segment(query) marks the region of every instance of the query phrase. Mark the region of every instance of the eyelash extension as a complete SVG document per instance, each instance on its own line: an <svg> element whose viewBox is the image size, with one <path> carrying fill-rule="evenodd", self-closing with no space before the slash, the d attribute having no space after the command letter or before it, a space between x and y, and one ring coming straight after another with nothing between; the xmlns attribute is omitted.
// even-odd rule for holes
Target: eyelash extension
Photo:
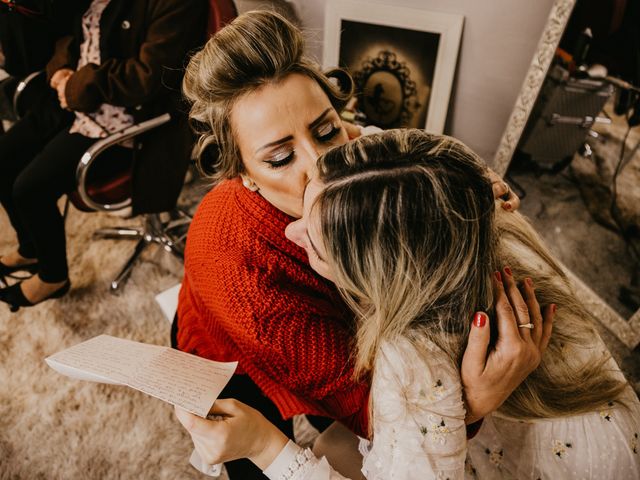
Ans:
<svg viewBox="0 0 640 480"><path fill-rule="evenodd" d="M322 142L328 142L334 138L340 131L340 127L332 126L332 130L326 134L322 136L318 136L317 138Z"/></svg>
<svg viewBox="0 0 640 480"><path fill-rule="evenodd" d="M292 160L295 152L291 150L291 153L284 158L280 160L266 160L266 164L267 163L273 168L279 168L284 166L290 163Z"/></svg>
<svg viewBox="0 0 640 480"><path fill-rule="evenodd" d="M285 166L290 163L293 159L295 152L294 150L290 154L280 160L265 160L272 168L280 168ZM327 134L315 137L322 143L327 143L331 141L340 131L340 127L332 126L332 128Z"/></svg>

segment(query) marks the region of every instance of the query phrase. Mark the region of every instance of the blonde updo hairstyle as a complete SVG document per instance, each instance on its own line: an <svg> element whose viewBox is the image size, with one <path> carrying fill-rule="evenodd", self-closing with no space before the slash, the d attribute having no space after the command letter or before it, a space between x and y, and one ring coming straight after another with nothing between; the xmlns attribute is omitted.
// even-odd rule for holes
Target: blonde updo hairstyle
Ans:
<svg viewBox="0 0 640 480"><path fill-rule="evenodd" d="M353 88L351 79L344 73L336 70L324 74L316 63L304 55L304 40L301 31L279 14L268 11L251 11L241 15L210 38L203 48L193 56L187 67L183 84L183 92L191 106L189 116L193 128L198 137L193 152L201 169L215 182L236 177L245 171L230 119L233 107L237 99L266 85L278 83L291 74L302 74L316 81L328 97L337 112L343 109L351 94ZM341 82L340 88L329 80L335 75Z"/></svg>

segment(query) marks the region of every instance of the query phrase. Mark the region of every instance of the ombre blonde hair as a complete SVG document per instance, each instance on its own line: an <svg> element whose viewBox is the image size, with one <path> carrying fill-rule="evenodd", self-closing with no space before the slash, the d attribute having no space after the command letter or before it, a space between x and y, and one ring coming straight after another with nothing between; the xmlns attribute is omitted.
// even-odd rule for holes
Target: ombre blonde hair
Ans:
<svg viewBox="0 0 640 480"><path fill-rule="evenodd" d="M626 384L612 377L605 366L610 357L588 350L598 336L590 321L590 315L576 298L564 273L534 230L522 215L496 208L490 181L484 163L461 142L448 137L431 135L419 130L393 130L363 138L327 152L318 162L320 178L327 185L312 207L318 209L324 246L338 286L358 319L356 373L371 373L381 343L404 337L416 341L427 339L437 343L459 367L470 329L472 313L480 309L493 313L493 272L508 264L517 278L532 277L540 305L555 303L558 307L551 341L539 367L517 388L499 410L516 418L547 418L584 412L619 397Z"/></svg>
<svg viewBox="0 0 640 480"><path fill-rule="evenodd" d="M336 69L324 74L317 64L304 55L304 40L301 31L282 16L271 11L250 11L239 16L211 37L202 50L192 57L187 67L183 83L184 95L191 105L189 116L193 128L198 137L192 155L198 159L202 171L208 174L214 182L235 177L243 173L244 168L230 119L233 107L238 99L267 85L280 82L289 75L295 73L307 76L318 83L338 112L343 109L353 90L353 82L345 72ZM340 83L336 86L329 80L335 77Z"/></svg>

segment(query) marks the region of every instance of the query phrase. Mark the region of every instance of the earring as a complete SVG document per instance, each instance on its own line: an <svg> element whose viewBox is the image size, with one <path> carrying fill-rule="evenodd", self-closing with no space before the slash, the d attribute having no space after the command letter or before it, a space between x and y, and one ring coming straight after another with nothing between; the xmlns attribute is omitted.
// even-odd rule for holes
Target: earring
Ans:
<svg viewBox="0 0 640 480"><path fill-rule="evenodd" d="M258 186L250 178L242 176L242 183L244 187L253 192L255 192L259 190Z"/></svg>

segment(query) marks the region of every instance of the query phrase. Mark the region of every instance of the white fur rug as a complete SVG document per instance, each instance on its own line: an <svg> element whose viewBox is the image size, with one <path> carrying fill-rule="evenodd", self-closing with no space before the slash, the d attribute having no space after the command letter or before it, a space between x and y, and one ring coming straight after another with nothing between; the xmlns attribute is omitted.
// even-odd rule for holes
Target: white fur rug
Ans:
<svg viewBox="0 0 640 480"><path fill-rule="evenodd" d="M154 295L178 282L181 276L181 264L155 247L151 247L118 297L110 294L108 285L132 250L134 243L105 240L91 241L91 233L99 227L135 223L139 220L123 220L102 214L86 214L71 209L67 222L68 248L72 289L67 296L12 314L3 303L0 307L0 479L177 479L204 478L187 463L192 447L190 438L175 419L171 406L126 387L117 387L69 379L50 369L43 360L46 356L102 333L160 345L169 344L169 324L154 300ZM0 207L0 254L15 249L15 240L4 211Z"/></svg>

